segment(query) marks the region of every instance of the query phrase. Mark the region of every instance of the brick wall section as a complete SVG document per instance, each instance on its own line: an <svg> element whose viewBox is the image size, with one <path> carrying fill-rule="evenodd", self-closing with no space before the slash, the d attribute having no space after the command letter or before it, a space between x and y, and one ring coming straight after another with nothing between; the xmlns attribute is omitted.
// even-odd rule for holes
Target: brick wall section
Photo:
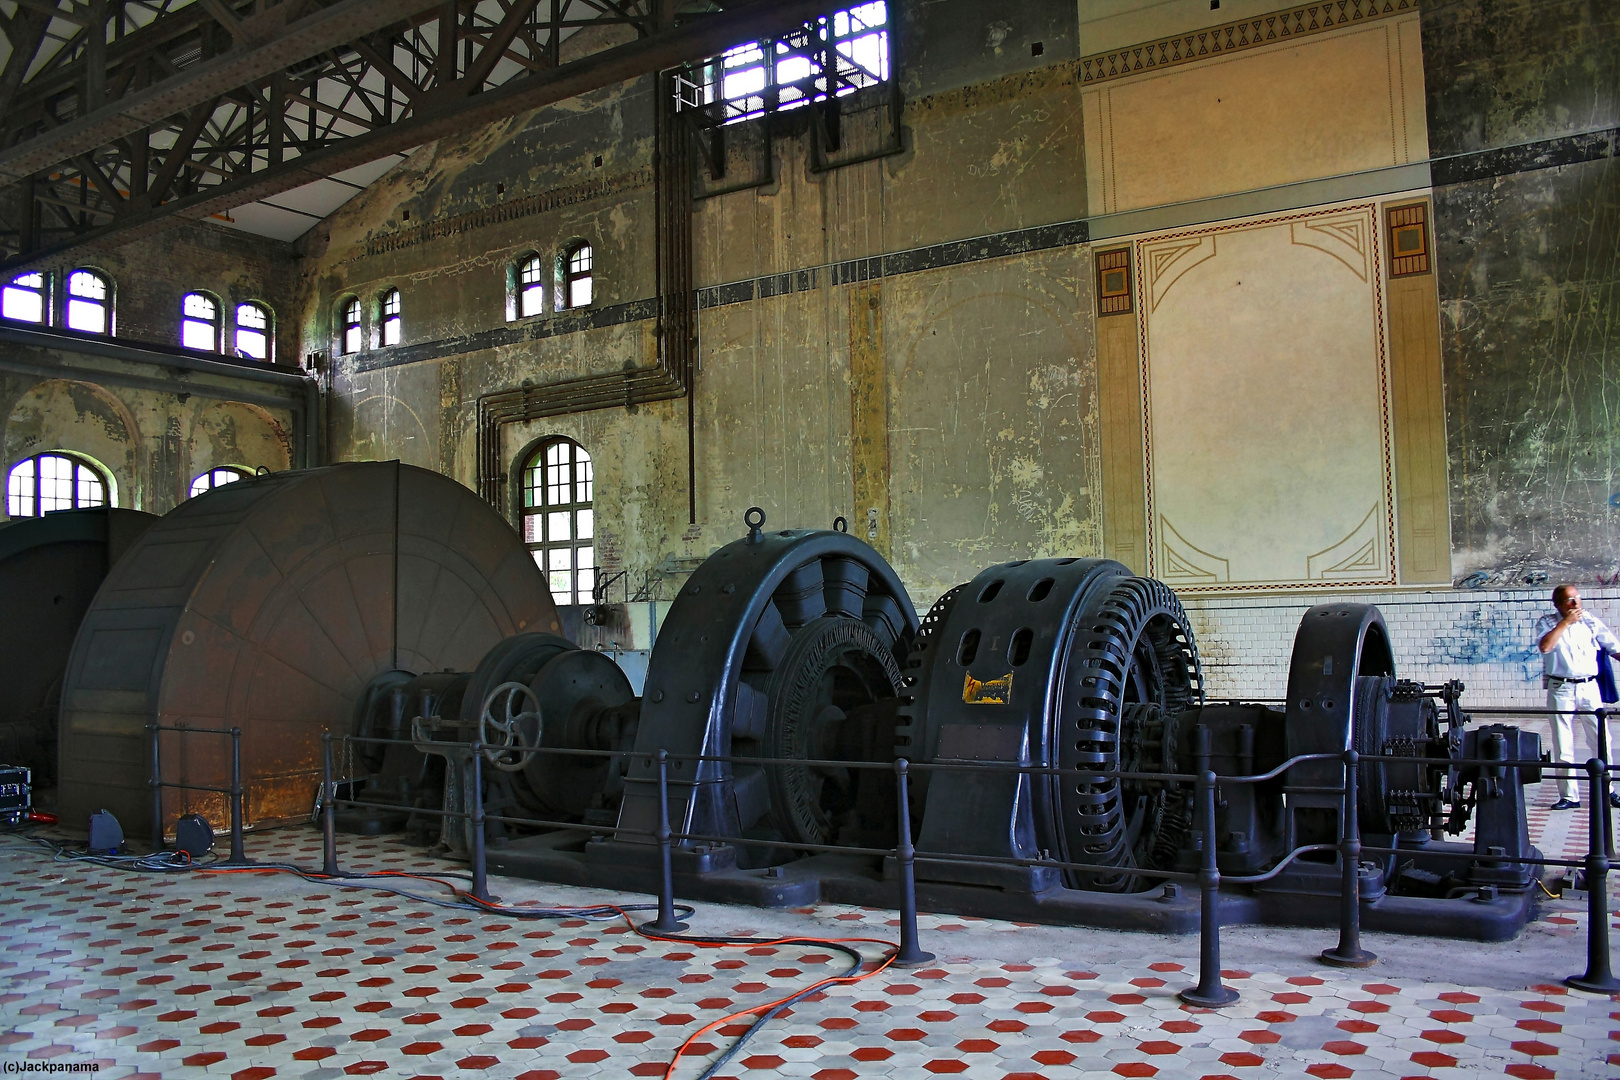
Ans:
<svg viewBox="0 0 1620 1080"><path fill-rule="evenodd" d="M1306 609L1318 603L1348 600L1378 605L1389 628L1398 676L1430 683L1460 678L1466 685L1465 707L1544 705L1540 656L1532 639L1535 619L1552 611L1549 586L1521 590L1408 592L1354 594L1336 593L1240 597L1183 597L1203 662L1207 697L1218 701L1230 698L1280 698L1286 690L1287 672L1295 632ZM1581 587L1584 606L1612 628L1620 625L1620 588Z"/></svg>

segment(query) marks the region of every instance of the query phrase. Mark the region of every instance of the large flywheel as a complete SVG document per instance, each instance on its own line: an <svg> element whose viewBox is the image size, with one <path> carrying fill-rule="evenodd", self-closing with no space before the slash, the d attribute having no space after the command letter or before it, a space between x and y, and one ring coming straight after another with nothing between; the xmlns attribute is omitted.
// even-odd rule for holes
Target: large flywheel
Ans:
<svg viewBox="0 0 1620 1080"><path fill-rule="evenodd" d="M900 664L917 626L915 611L892 568L870 546L842 532L814 530L762 531L763 513L749 511L750 534L711 556L688 580L666 618L649 668L620 819L623 829L652 831L658 811L653 757L660 748L670 754L672 825L681 832L819 844L836 842L858 823L861 807L879 805L886 772L813 763L892 760L894 705L902 689ZM701 759L704 755L778 758L776 764L736 766Z"/></svg>
<svg viewBox="0 0 1620 1080"><path fill-rule="evenodd" d="M466 487L442 475L394 462L363 462L249 478L190 499L152 526L113 569L87 613L68 664L62 699L61 762L63 811L76 817L106 806L137 836L150 819L150 725L240 730L248 820L259 824L307 815L321 770L321 734L347 734L368 699L407 672L470 671L495 645L525 629L556 634L562 629L543 577L512 527ZM229 740L218 735L164 733L160 744L164 781L218 787L229 777ZM174 789L164 799L168 822L188 807L224 821L222 798Z"/></svg>
<svg viewBox="0 0 1620 1080"><path fill-rule="evenodd" d="M1043 559L1000 564L945 595L926 618L907 672L912 684L896 751L921 761L1014 763L1068 769L1175 771L1180 740L1177 720L1184 707L1201 702L1201 678L1193 636L1180 603L1163 583L1133 575L1120 563L1097 559ZM951 770L930 775L920 847L1030 858L1044 853L1063 861L1120 869L1120 874L1071 874L1070 887L1119 891L1138 887L1142 877L1132 871L1153 869L1176 848L1189 820L1184 793L1114 778ZM1041 888L1038 870L1023 887Z"/></svg>

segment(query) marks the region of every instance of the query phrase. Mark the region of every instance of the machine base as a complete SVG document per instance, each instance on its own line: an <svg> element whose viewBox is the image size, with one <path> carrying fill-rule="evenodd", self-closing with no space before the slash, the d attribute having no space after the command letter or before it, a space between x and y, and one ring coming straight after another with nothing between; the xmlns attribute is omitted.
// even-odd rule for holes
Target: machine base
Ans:
<svg viewBox="0 0 1620 1080"><path fill-rule="evenodd" d="M893 909L899 900L892 859L824 854L767 869L737 869L734 848L717 845L672 851L675 895L681 899L774 908L801 907L823 902ZM1059 887L1033 894L920 880L916 881L917 907L928 912L1039 923L1175 934L1195 933L1199 927L1199 897L1195 889L1114 895ZM487 854L490 873L585 887L653 894L658 890L658 852L655 846L612 841L581 842L577 837L559 833L513 841ZM1443 899L1383 895L1362 903L1363 930L1487 941L1513 938L1534 913L1534 893L1499 894L1493 899ZM1254 924L1331 927L1336 924L1338 906L1312 891L1275 888L1263 891L1229 891L1221 896L1222 925Z"/></svg>

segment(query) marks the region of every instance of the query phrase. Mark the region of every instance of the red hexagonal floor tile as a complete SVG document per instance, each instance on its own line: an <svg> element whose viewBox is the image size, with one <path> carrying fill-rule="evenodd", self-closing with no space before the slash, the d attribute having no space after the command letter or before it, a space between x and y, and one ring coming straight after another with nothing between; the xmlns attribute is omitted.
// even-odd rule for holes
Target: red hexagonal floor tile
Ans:
<svg viewBox="0 0 1620 1080"><path fill-rule="evenodd" d="M812 1080L858 1080L858 1074L851 1070L840 1068L821 1069L812 1075Z"/></svg>
<svg viewBox="0 0 1620 1080"><path fill-rule="evenodd" d="M1420 1036L1424 1040L1438 1044L1456 1044L1466 1042L1465 1036L1460 1033L1446 1029L1433 1029L1422 1032Z"/></svg>
<svg viewBox="0 0 1620 1080"><path fill-rule="evenodd" d="M993 1040L981 1039L967 1039L957 1043L955 1048L964 1053L995 1053L999 1048L999 1044Z"/></svg>
<svg viewBox="0 0 1620 1080"><path fill-rule="evenodd" d="M1221 1055L1220 1060L1224 1064L1235 1067L1257 1067L1264 1064L1264 1059L1258 1055L1246 1052L1231 1052Z"/></svg>
<svg viewBox="0 0 1620 1080"><path fill-rule="evenodd" d="M1558 1048L1539 1040L1511 1042L1512 1049L1530 1056L1554 1056L1560 1053Z"/></svg>
<svg viewBox="0 0 1620 1080"><path fill-rule="evenodd" d="M1353 1075L1353 1071L1345 1066L1334 1063L1319 1063L1307 1067L1306 1072L1323 1080L1343 1080Z"/></svg>
<svg viewBox="0 0 1620 1080"><path fill-rule="evenodd" d="M567 1055L568 1060L577 1064L587 1064L599 1062L609 1057L607 1051L597 1050L581 1050Z"/></svg>
<svg viewBox="0 0 1620 1080"><path fill-rule="evenodd" d="M1138 1050L1143 1053L1153 1055L1169 1055L1179 1053L1183 1046L1172 1041L1164 1040L1152 1040L1139 1043Z"/></svg>
<svg viewBox="0 0 1620 1080"><path fill-rule="evenodd" d="M1366 1045L1350 1040L1335 1040L1324 1043L1323 1050L1342 1056L1352 1056L1365 1054L1367 1050Z"/></svg>
<svg viewBox="0 0 1620 1080"><path fill-rule="evenodd" d="M1268 1030L1252 1030L1239 1033L1238 1037L1243 1040L1252 1044L1271 1044L1279 1042L1281 1037L1277 1034Z"/></svg>
<svg viewBox="0 0 1620 1080"><path fill-rule="evenodd" d="M774 1055L754 1055L743 1059L742 1063L745 1068L763 1070L776 1070L786 1063L784 1058Z"/></svg>
<svg viewBox="0 0 1620 1080"><path fill-rule="evenodd" d="M363 1060L351 1064L344 1069L345 1073L351 1075L371 1075L384 1071L388 1067L386 1062L370 1060Z"/></svg>
<svg viewBox="0 0 1620 1080"><path fill-rule="evenodd" d="M965 1062L957 1059L936 1059L925 1063L922 1067L933 1074L955 1074L967 1071L969 1065Z"/></svg>
<svg viewBox="0 0 1620 1080"><path fill-rule="evenodd" d="M1044 1050L1031 1055L1032 1059L1041 1065L1056 1066L1068 1065L1076 1060L1076 1055L1063 1050Z"/></svg>
<svg viewBox="0 0 1620 1080"><path fill-rule="evenodd" d="M1419 1051L1411 1055L1412 1061L1427 1068L1448 1068L1457 1066L1459 1060L1452 1056L1434 1051Z"/></svg>
<svg viewBox="0 0 1620 1080"><path fill-rule="evenodd" d="M1531 1063L1515 1063L1507 1066L1504 1071L1518 1080L1555 1080L1556 1074L1553 1070Z"/></svg>
<svg viewBox="0 0 1620 1080"><path fill-rule="evenodd" d="M885 1048L864 1046L857 1048L851 1052L850 1056L861 1061L880 1061L885 1060L893 1056L893 1052Z"/></svg>
<svg viewBox="0 0 1620 1080"><path fill-rule="evenodd" d="M1158 1071L1156 1067L1145 1063L1135 1062L1127 1062L1114 1065L1112 1072L1127 1077L1154 1077Z"/></svg>

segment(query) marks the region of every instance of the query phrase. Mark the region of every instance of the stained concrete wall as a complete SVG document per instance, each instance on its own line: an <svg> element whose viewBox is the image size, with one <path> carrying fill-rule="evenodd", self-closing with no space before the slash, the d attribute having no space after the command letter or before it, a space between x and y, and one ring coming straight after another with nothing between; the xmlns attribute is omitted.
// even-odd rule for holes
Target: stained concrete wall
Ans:
<svg viewBox="0 0 1620 1080"><path fill-rule="evenodd" d="M1613 157L1620 117L1620 5L1584 0L1465 0L1424 9L1423 24L1430 137L1436 157L1497 151L1450 167L1467 178L1436 185L1435 202L1446 374L1455 578L1472 587L1498 587L1560 579L1613 582L1620 573L1620 446L1615 427L1620 397L1620 165Z"/></svg>
<svg viewBox="0 0 1620 1080"><path fill-rule="evenodd" d="M1379 260L1390 208L1430 197L1427 160L1613 125L1616 32L1613 5L1458 2L1413 16L1410 2L1323 36L1231 49L1169 69L1183 91L1173 137L1150 144L1088 126L1079 58L1274 10L1248 0L1212 13L1204 3L994 6L952 0L893 4L905 130L898 154L818 173L803 120L787 117L770 149L769 184L697 201L693 228L700 315L691 445L684 401L576 414L506 428L501 453L508 463L549 433L576 437L596 458L602 562L639 580L655 568L678 569L740 533L742 509L757 503L781 526L821 526L840 513L892 559L920 605L991 561L1040 554L1103 554L1105 466L1092 251L1176 229L1376 199ZM475 484L475 402L488 391L644 366L656 359L652 83L641 79L425 148L306 238L296 304L303 352L325 352L331 453L337 459L399 456ZM1450 491L1452 577L1508 585L1543 572L1585 580L1613 572L1612 445L1600 421L1609 411L1615 240L1613 160L1525 172L1511 162L1486 179L1444 180L1432 193L1433 278L1392 290L1377 333L1425 337L1422 364L1444 355L1445 397L1426 452L1436 492ZM1288 110L1245 124L1226 115L1218 64L1233 88L1285 100L1290 63L1324 86L1368 75L1358 47L1378 61L1382 89L1327 111L1380 119L1363 139L1291 125ZM596 246L596 300L590 310L508 319L508 271L528 251L552 258L580 238ZM364 300L370 336L375 298L393 286L405 295L405 343L336 356L335 310L346 295ZM1122 202L1091 199L1121 147L1135 154L1139 174L1208 157L1203 184ZM1394 512L1410 515L1411 440L1401 443L1401 386L1393 386ZM1141 432L1112 445L1114 472L1140 474ZM1399 585L1446 579L1444 526L1428 564ZM1262 296L1248 305L1282 327L1309 316L1277 312ZM687 516L687 455L696 465L696 521ZM1129 336L1118 335L1124 373L1140 361ZM1207 358L1212 367L1242 365L1226 353Z"/></svg>
<svg viewBox="0 0 1620 1080"><path fill-rule="evenodd" d="M988 258L933 246L1080 218L1085 191L1078 100L1067 61L1076 49L1072 4L1031 2L1011 17L955 0L945 4L900 6L901 84L909 88L904 151L875 161L814 173L803 125L771 144L773 184L698 201L694 211L695 271L701 299L692 445L683 400L559 417L505 428L502 459L513 462L541 436L564 433L582 443L595 459L600 560L640 584L654 568L680 568L741 534L743 510L760 504L776 527L825 527L842 514L890 556L921 603L1008 553L1083 554L1099 550L1089 251L1074 245ZM334 458L399 456L475 484L475 402L484 392L649 364L656 360L652 81L642 79L423 150L311 234L300 312L307 350L337 351L335 314L344 297L359 296L369 311L384 288L401 288L406 312L403 345L329 357L330 439ZM577 238L594 244L597 273L592 311L507 320L507 271L523 252L556 255ZM688 520L688 453L696 462L697 521ZM850 262L911 251L894 265L848 270ZM762 284L782 273L794 278L785 289Z"/></svg>

